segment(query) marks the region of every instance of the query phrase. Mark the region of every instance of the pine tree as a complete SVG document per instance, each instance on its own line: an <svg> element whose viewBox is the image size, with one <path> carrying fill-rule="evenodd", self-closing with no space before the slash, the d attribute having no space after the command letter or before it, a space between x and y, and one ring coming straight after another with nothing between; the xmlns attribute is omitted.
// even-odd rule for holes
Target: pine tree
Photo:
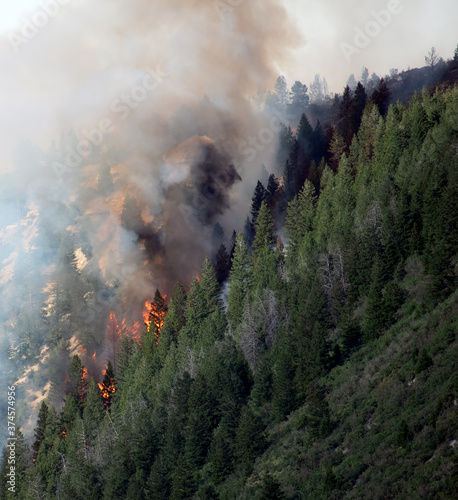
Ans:
<svg viewBox="0 0 458 500"><path fill-rule="evenodd" d="M278 146L277 153L276 163L280 168L284 166L290 155L290 152L294 142L294 137L290 127L285 126L284 124L280 124L279 138L279 142Z"/></svg>
<svg viewBox="0 0 458 500"><path fill-rule="evenodd" d="M277 78L274 88L275 103L278 111L283 112L288 102L289 95L288 90L286 78L282 75Z"/></svg>
<svg viewBox="0 0 458 500"><path fill-rule="evenodd" d="M264 434L264 427L259 417L255 415L248 405L242 409L239 423L236 434L235 443L235 453L237 464L243 471L246 477L250 474L255 460L265 450L267 443Z"/></svg>
<svg viewBox="0 0 458 500"><path fill-rule="evenodd" d="M316 202L315 189L311 182L307 179L300 193L288 203L287 216L285 223L286 231L292 253L288 254L292 257L305 236L308 232L312 230L313 219L315 214L315 208Z"/></svg>
<svg viewBox="0 0 458 500"><path fill-rule="evenodd" d="M320 163L322 158L326 154L325 147L325 135L319 119L317 121L315 128L313 132L312 141L312 148L311 159L315 161L318 165Z"/></svg>
<svg viewBox="0 0 458 500"><path fill-rule="evenodd" d="M228 279L230 270L231 258L229 253L228 253L224 244L221 244L214 258L214 265L217 281L221 285Z"/></svg>
<svg viewBox="0 0 458 500"><path fill-rule="evenodd" d="M203 263L201 273L201 280L200 284L202 293L206 304L206 316L216 311L221 305L220 296L221 292L219 284L217 280L215 270L207 256Z"/></svg>
<svg viewBox="0 0 458 500"><path fill-rule="evenodd" d="M102 382L99 386L101 394L105 408L110 408L113 395L115 391L114 371L112 366L111 361L108 361L107 365Z"/></svg>
<svg viewBox="0 0 458 500"><path fill-rule="evenodd" d="M81 361L78 355L73 355L72 361L68 375L69 379L68 386L66 392L67 394L71 394L76 400L82 406L85 396L88 382L86 377L87 369L83 366Z"/></svg>
<svg viewBox="0 0 458 500"><path fill-rule="evenodd" d="M267 193L262 183L258 179L252 198L251 210L252 222L255 226L258 215L262 202L266 199Z"/></svg>
<svg viewBox="0 0 458 500"><path fill-rule="evenodd" d="M37 457L38 451L44 438L44 433L46 426L47 417L48 411L48 406L45 400L41 404L38 415L37 426L34 430L34 441L32 446L33 454L33 461L35 461Z"/></svg>
<svg viewBox="0 0 458 500"><path fill-rule="evenodd" d="M194 278L193 277L187 297L185 313L186 325L194 339L197 336L200 325L202 321L208 314L207 304L205 291L202 288L200 279Z"/></svg>
<svg viewBox="0 0 458 500"><path fill-rule="evenodd" d="M388 106L389 100L391 94L386 83L382 77L379 84L377 89L372 93L371 98L372 101L377 107L381 116L385 117L388 110Z"/></svg>
<svg viewBox="0 0 458 500"><path fill-rule="evenodd" d="M236 240L234 254L232 261L232 267L230 273L230 286L228 298L228 313L231 324L234 328L239 324L242 318L244 305L250 284L251 255L242 233L239 233Z"/></svg>
<svg viewBox="0 0 458 500"><path fill-rule="evenodd" d="M89 442L93 444L99 431L100 424L104 417L104 406L101 399L99 389L94 380L95 379L91 379L87 395L85 407L83 413L83 420L88 436Z"/></svg>
<svg viewBox="0 0 458 500"><path fill-rule="evenodd" d="M298 118L301 114L305 110L309 103L308 89L307 85L303 84L299 81L295 81L293 85L289 94L290 98L289 110L289 114L294 117Z"/></svg>
<svg viewBox="0 0 458 500"><path fill-rule="evenodd" d="M255 237L253 242L254 254L254 259L258 256L262 249L269 248L274 243L273 230L273 222L271 214L267 204L263 201L260 208L258 217L257 221Z"/></svg>
<svg viewBox="0 0 458 500"><path fill-rule="evenodd" d="M350 115L352 134L356 134L358 132L361 122L362 115L366 105L367 99L367 95L364 86L359 81L355 90L354 97L351 104Z"/></svg>
<svg viewBox="0 0 458 500"><path fill-rule="evenodd" d="M154 333L155 340L155 344L158 345L160 337L160 333L164 323L166 312L167 312L166 297L163 297L158 289L156 290L153 302L151 304L151 308L148 319L149 325L149 331Z"/></svg>
<svg viewBox="0 0 458 500"><path fill-rule="evenodd" d="M336 171L341 158L346 149L346 145L343 137L338 132L337 128L334 128L331 142L329 147L330 159L330 165L333 171Z"/></svg>
<svg viewBox="0 0 458 500"><path fill-rule="evenodd" d="M179 332L186 322L185 316L186 294L183 286L181 282L177 281L174 286L171 299L169 303L168 310L165 320L165 322L171 329L173 336L176 338Z"/></svg>

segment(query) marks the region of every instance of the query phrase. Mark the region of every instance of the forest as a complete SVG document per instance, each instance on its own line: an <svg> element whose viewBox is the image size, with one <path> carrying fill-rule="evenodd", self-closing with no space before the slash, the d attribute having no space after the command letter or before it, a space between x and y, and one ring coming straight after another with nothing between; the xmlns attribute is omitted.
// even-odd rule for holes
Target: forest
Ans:
<svg viewBox="0 0 458 500"><path fill-rule="evenodd" d="M20 434L16 447L16 493L7 491L7 449L4 454L0 496L7 499L243 499L449 499L456 496L458 472L457 270L458 266L458 47L452 60L388 77L349 82L339 96L310 99L308 87L298 81L289 89L283 76L263 98L265 110L287 117L281 127L276 154L277 174L264 171L257 182L244 231L226 236L220 224L214 226L212 238L216 251L206 257L192 282L176 282L169 297L157 289L137 336L111 318L118 339L101 378L90 376L79 354L73 354L65 379L65 400L61 409L50 398L41 402L31 443ZM72 305L64 286L59 307L47 319L48 345L68 346L65 334L55 326L54 315L72 314ZM79 273L71 247L66 262L69 273Z"/></svg>

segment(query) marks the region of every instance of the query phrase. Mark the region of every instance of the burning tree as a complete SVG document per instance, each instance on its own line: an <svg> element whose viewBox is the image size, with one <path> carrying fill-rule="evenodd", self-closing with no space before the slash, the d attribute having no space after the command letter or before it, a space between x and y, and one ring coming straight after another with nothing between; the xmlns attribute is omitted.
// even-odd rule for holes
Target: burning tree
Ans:
<svg viewBox="0 0 458 500"><path fill-rule="evenodd" d="M110 361L108 361L106 369L104 372L104 377L102 383L98 383L98 384L105 408L109 408L111 404L112 397L116 390L115 388L114 373L112 365Z"/></svg>
<svg viewBox="0 0 458 500"><path fill-rule="evenodd" d="M166 300L167 296L165 294L163 297L157 288L153 302L146 301L145 305L146 309L143 314L144 314L144 320L147 327L147 331L150 332L152 327L153 330L156 346L159 342L159 338L160 332L164 324L166 314L167 310Z"/></svg>
<svg viewBox="0 0 458 500"><path fill-rule="evenodd" d="M86 395L88 381L87 376L87 368L84 367L78 355L73 355L72 361L68 375L68 385L67 394L72 394L76 401L78 401L81 405Z"/></svg>

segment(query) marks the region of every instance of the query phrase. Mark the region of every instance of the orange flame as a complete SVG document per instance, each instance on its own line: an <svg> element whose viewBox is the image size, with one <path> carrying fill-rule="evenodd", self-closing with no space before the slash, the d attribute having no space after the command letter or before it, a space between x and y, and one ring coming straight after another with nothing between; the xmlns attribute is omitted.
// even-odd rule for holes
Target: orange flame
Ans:
<svg viewBox="0 0 458 500"><path fill-rule="evenodd" d="M113 395L116 391L114 379L106 375L106 369L101 371L104 377L103 382L97 384L99 388L101 397L103 398L104 405L107 409L111 403L111 399Z"/></svg>
<svg viewBox="0 0 458 500"><path fill-rule="evenodd" d="M85 367L84 366L81 377L81 382L79 390L79 397L81 401L84 397L85 390L86 388L86 380L88 375L87 372L87 368Z"/></svg>
<svg viewBox="0 0 458 500"><path fill-rule="evenodd" d="M127 327L127 319L123 318L120 323L117 321L116 314L112 311L110 314L106 329L106 334L112 341L116 341L117 337L120 337L123 332L129 331L134 339L139 341L140 334L139 336L140 327L140 323L136 322L132 327Z"/></svg>
<svg viewBox="0 0 458 500"><path fill-rule="evenodd" d="M150 329L151 323L153 323L155 328L154 329L155 341L156 345L158 345L160 332L165 322L166 308L161 308L154 302L145 301L145 309L143 313L144 322L147 327L148 332ZM162 298L165 304L168 295L163 295Z"/></svg>
<svg viewBox="0 0 458 500"><path fill-rule="evenodd" d="M94 358L92 359L96 359L96 353L95 351L92 357Z"/></svg>

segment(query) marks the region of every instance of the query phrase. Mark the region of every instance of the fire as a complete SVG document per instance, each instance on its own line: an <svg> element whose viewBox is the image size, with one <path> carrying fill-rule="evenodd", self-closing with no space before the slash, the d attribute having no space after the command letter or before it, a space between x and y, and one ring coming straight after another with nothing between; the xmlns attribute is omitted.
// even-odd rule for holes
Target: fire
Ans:
<svg viewBox="0 0 458 500"><path fill-rule="evenodd" d="M96 353L95 351L92 357L94 358L92 359L96 359Z"/></svg>
<svg viewBox="0 0 458 500"><path fill-rule="evenodd" d="M196 271L195 277L197 281L201 281L199 280L201 279L198 273Z"/></svg>
<svg viewBox="0 0 458 500"><path fill-rule="evenodd" d="M116 314L111 310L110 314L106 329L106 333L107 337L111 339L112 342L116 342L123 332L129 331L132 336L135 340L139 341L140 322L135 322L131 328L127 324L127 319L123 318L119 323L116 316ZM93 357L95 358L95 352Z"/></svg>
<svg viewBox="0 0 458 500"><path fill-rule="evenodd" d="M80 388L79 389L79 396L80 400L83 400L87 384L87 378L88 376L86 367L84 367L82 371Z"/></svg>
<svg viewBox="0 0 458 500"><path fill-rule="evenodd" d="M156 346L159 342L159 338L160 332L163 326L165 321L165 317L167 310L166 302L167 296L165 295L161 295L157 289L153 302L145 301L145 309L143 312L144 322L147 327L147 330L150 331L151 324L155 325L154 326L154 333Z"/></svg>
<svg viewBox="0 0 458 500"><path fill-rule="evenodd" d="M116 391L114 378L114 374L112 366L109 361L105 370L102 370L103 378L102 383L98 383L99 391L100 389L100 394L103 399L104 405L107 409L111 404L111 399L113 395Z"/></svg>

